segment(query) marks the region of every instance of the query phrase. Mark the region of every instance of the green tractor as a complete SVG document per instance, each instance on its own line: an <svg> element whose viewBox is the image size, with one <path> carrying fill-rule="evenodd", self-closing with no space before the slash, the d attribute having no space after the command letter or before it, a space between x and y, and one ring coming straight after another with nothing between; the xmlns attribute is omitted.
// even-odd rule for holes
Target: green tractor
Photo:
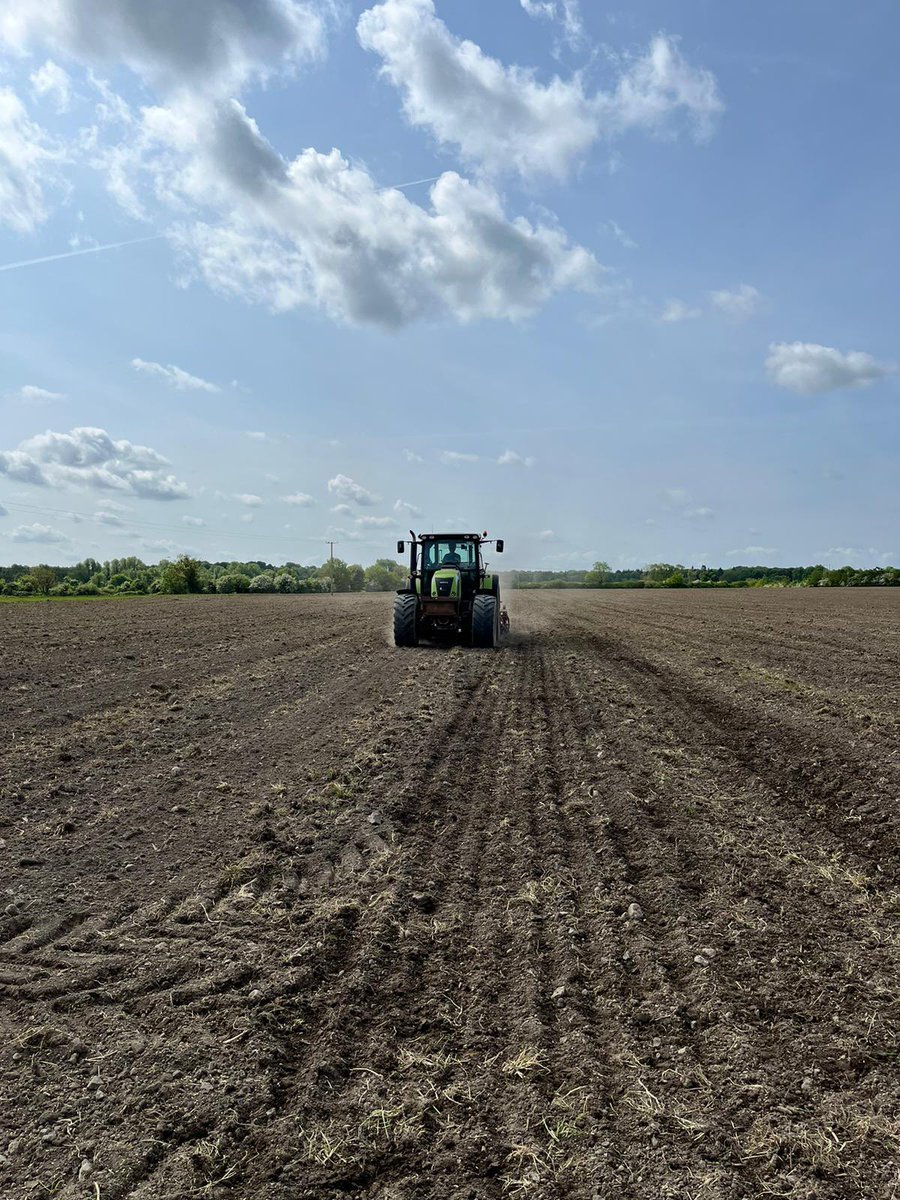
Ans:
<svg viewBox="0 0 900 1200"><path fill-rule="evenodd" d="M494 648L499 644L501 629L501 608L498 576L487 571L482 552L489 541L486 534L463 533L417 534L411 531L412 542L397 541L397 553L402 556L409 545L409 579L406 587L399 589L394 604L394 640L397 647L415 647L421 639L439 640L458 639L478 648ZM504 552L503 539L492 539L498 553Z"/></svg>

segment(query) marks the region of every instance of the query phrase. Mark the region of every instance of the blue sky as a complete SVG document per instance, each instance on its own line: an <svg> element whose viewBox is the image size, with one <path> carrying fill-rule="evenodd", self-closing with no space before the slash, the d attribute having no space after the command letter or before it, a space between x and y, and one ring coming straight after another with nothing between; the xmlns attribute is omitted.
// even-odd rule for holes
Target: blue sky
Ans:
<svg viewBox="0 0 900 1200"><path fill-rule="evenodd" d="M578 567L602 557L617 567L653 562L896 563L898 546L897 147L899 13L894 4L643 2L615 5L558 0L388 0L372 5L306 0L196 0L187 28L180 0L156 0L151 21L140 0L0 0L0 268L0 490L0 561L64 561L136 553L150 562L183 550L211 558L321 561L329 537L343 558L371 562L408 529L466 525L506 537L509 567Z"/></svg>

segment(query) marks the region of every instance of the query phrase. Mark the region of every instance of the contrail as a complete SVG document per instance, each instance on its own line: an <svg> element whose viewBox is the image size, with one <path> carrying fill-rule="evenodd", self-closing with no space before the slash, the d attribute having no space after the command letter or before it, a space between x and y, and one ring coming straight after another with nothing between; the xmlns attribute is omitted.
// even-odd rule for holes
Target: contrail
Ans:
<svg viewBox="0 0 900 1200"><path fill-rule="evenodd" d="M0 265L0 272L7 271L60 260L82 255L86 255L161 239L166 238L165 234L158 234L120 242L74 250L68 252Z"/></svg>
<svg viewBox="0 0 900 1200"><path fill-rule="evenodd" d="M437 181L442 177L437 175L436 177L432 177L390 185L393 189L400 189Z"/></svg>

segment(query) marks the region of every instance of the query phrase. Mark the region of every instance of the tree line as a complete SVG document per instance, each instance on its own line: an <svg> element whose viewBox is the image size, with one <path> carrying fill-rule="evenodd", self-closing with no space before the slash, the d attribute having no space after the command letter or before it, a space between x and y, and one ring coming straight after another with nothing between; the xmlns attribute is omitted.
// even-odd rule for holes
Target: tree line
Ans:
<svg viewBox="0 0 900 1200"><path fill-rule="evenodd" d="M832 569L822 565L791 567L742 566L727 567L688 566L666 563L655 563L641 569L611 570L606 562L596 562L591 569L559 571L515 571L509 585L515 588L672 588L795 587L900 586L900 570L894 567L855 568L848 566Z"/></svg>
<svg viewBox="0 0 900 1200"><path fill-rule="evenodd" d="M246 562L209 562L184 556L150 565L135 557L111 559L102 563L90 557L72 567L15 564L0 568L0 597L46 597L257 593L389 592L405 585L408 569L392 559L380 559L366 567L336 558L314 567L291 562L277 566L258 559ZM745 566L715 567L657 563L638 569L612 570L606 562L597 562L590 569L558 571L513 571L506 575L506 587L523 589L552 588L674 588L900 586L900 570L894 567L853 568Z"/></svg>
<svg viewBox="0 0 900 1200"><path fill-rule="evenodd" d="M243 562L209 562L184 556L150 565L135 557L113 559L102 562L89 557L72 567L12 565L0 568L0 596L46 596L50 597L173 594L304 593L391 591L403 586L407 576L406 569L392 559L381 559L366 567L336 558L316 567L291 562L277 566L258 560Z"/></svg>

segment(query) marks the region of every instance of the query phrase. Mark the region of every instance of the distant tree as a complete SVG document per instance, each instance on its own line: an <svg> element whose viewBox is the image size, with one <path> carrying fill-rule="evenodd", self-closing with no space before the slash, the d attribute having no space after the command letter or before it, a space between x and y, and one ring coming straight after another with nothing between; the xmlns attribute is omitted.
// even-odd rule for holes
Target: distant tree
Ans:
<svg viewBox="0 0 900 1200"><path fill-rule="evenodd" d="M666 579L673 575L677 569L673 564L659 563L649 565L645 572L645 579L654 583L664 583Z"/></svg>
<svg viewBox="0 0 900 1200"><path fill-rule="evenodd" d="M298 591L298 581L296 576L293 571L287 570L281 570L275 574L273 582L274 590L279 593L291 593Z"/></svg>
<svg viewBox="0 0 900 1200"><path fill-rule="evenodd" d="M182 555L174 562L160 562L159 590L166 594L200 593L205 590L206 585L205 570L200 562L186 555Z"/></svg>
<svg viewBox="0 0 900 1200"><path fill-rule="evenodd" d="M274 579L270 574L262 573L253 577L250 581L248 589L250 592L261 593L271 593L275 591L275 584Z"/></svg>
<svg viewBox="0 0 900 1200"><path fill-rule="evenodd" d="M408 572L402 565L391 559L383 558L366 568L364 573L365 587L366 591L378 591L383 592L396 590L404 585L408 576Z"/></svg>
<svg viewBox="0 0 900 1200"><path fill-rule="evenodd" d="M663 582L664 586L671 588L679 588L687 586L684 574L679 570L674 570Z"/></svg>
<svg viewBox="0 0 900 1200"><path fill-rule="evenodd" d="M610 569L609 564L603 561L597 561L591 570L586 573L584 581L586 587L597 587L601 586L608 581L610 574Z"/></svg>
<svg viewBox="0 0 900 1200"><path fill-rule="evenodd" d="M51 588L57 583L57 573L53 568L43 564L34 568L31 573L34 589L38 594L49 595Z"/></svg>
<svg viewBox="0 0 900 1200"><path fill-rule="evenodd" d="M222 594L243 593L249 591L250 579L247 575L236 572L221 575L216 582L216 591Z"/></svg>

